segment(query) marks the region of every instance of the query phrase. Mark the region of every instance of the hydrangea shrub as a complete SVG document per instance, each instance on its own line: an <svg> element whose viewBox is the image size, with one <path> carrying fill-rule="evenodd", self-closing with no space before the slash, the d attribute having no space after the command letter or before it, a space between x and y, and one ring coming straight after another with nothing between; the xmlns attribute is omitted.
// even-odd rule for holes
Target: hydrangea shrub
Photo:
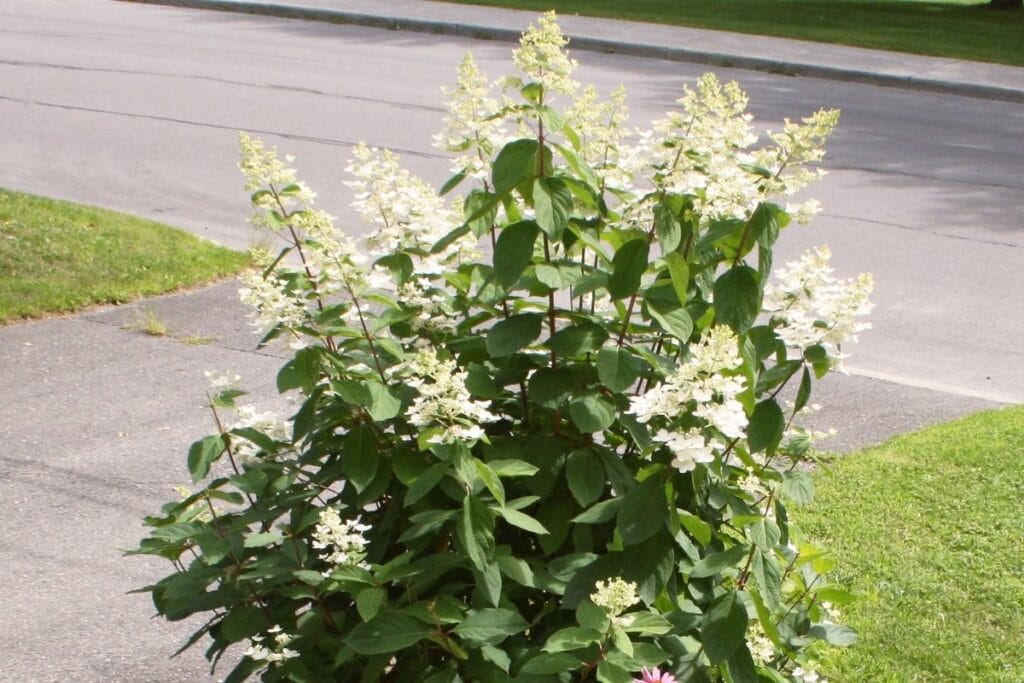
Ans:
<svg viewBox="0 0 1024 683"><path fill-rule="evenodd" d="M825 110L759 139L739 87L705 76L647 131L631 130L622 88L605 100L579 84L553 14L526 32L513 58L519 73L492 84L468 55L448 96L446 126L435 143L453 153L455 174L439 192L406 171L391 152L358 146L348 167L356 210L373 228L359 243L340 230L292 168L258 140L242 135L242 163L257 225L284 240L281 253L260 252L241 292L265 338L293 350L276 382L300 407L284 421L242 405L235 378L215 378L209 395L218 430L191 446L187 464L196 487L146 521L152 531L135 552L169 559L174 571L146 589L165 619L203 618L187 647L205 640L214 664L227 652L233 681L465 681L816 681L815 658L820 647L852 644L854 632L836 622L832 607L850 597L826 578L831 562L824 552L803 542L786 509L812 499L810 434L798 425L817 380L839 367L846 346L865 325L871 279L837 280L821 248L773 273L773 245L789 223L809 221L818 205L784 201L822 174L814 168L839 112Z"/></svg>

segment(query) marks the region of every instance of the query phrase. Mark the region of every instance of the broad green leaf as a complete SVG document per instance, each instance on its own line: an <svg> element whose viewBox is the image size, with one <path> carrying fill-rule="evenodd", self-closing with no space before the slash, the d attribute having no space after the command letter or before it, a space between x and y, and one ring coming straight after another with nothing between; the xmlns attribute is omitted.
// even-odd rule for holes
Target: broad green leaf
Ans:
<svg viewBox="0 0 1024 683"><path fill-rule="evenodd" d="M779 542L781 537L781 532L779 527L773 520L766 518L761 518L748 527L748 531L753 542L758 548L767 553L772 552Z"/></svg>
<svg viewBox="0 0 1024 683"><path fill-rule="evenodd" d="M769 609L773 610L777 609L781 601L781 589L783 572L778 562L772 554L759 551L754 555L751 567L751 572L763 598Z"/></svg>
<svg viewBox="0 0 1024 683"><path fill-rule="evenodd" d="M248 548L259 547L263 547L276 544L283 542L284 538L282 534L278 532L257 532L246 536L244 542L244 547Z"/></svg>
<svg viewBox="0 0 1024 683"><path fill-rule="evenodd" d="M356 606L361 619L365 622L372 620L378 613L385 597L385 590L375 587L368 587L359 592L356 599Z"/></svg>
<svg viewBox="0 0 1024 683"><path fill-rule="evenodd" d="M391 393L388 387L375 380L367 380L366 385L369 392L370 402L367 407L371 417L375 420L380 421L388 420L398 415L401 408L401 401Z"/></svg>
<svg viewBox="0 0 1024 683"><path fill-rule="evenodd" d="M695 563L694 568L690 573L691 578L701 578L714 576L731 567L736 567L745 560L750 550L748 545L736 545L726 550L713 553Z"/></svg>
<svg viewBox="0 0 1024 683"><path fill-rule="evenodd" d="M543 319L543 313L522 313L500 321L487 331L486 348L489 355L495 358L510 355L528 346L540 336Z"/></svg>
<svg viewBox="0 0 1024 683"><path fill-rule="evenodd" d="M739 591L732 590L716 598L704 616L701 632L701 640L707 656L712 663L719 663L732 655L744 640L748 621L747 609Z"/></svg>
<svg viewBox="0 0 1024 683"><path fill-rule="evenodd" d="M689 300L689 285L690 271L685 258L680 254L675 251L666 255L665 260L669 270L671 282L679 301L684 304Z"/></svg>
<svg viewBox="0 0 1024 683"><path fill-rule="evenodd" d="M420 474L416 478L406 491L403 503L406 506L414 504L431 491L445 476L449 469L448 463L435 463Z"/></svg>
<svg viewBox="0 0 1024 683"><path fill-rule="evenodd" d="M572 207L573 199L572 193L563 181L554 177L543 177L535 180L533 188L534 209L538 225L552 240L559 240L567 224Z"/></svg>
<svg viewBox="0 0 1024 683"><path fill-rule="evenodd" d="M727 656L725 663L732 683L759 683L762 679L759 677L756 666L746 643L741 643L728 658Z"/></svg>
<svg viewBox="0 0 1024 683"><path fill-rule="evenodd" d="M599 349L608 338L608 334L604 327L590 322L583 322L559 330L543 344L559 355L568 357L581 355Z"/></svg>
<svg viewBox="0 0 1024 683"><path fill-rule="evenodd" d="M793 471L784 473L783 477L782 490L785 495L799 505L807 505L811 503L813 499L813 481L808 473L800 470Z"/></svg>
<svg viewBox="0 0 1024 683"><path fill-rule="evenodd" d="M669 510L664 490L659 477L651 476L623 497L617 516L617 529L622 537L623 544L627 546L644 542L665 526Z"/></svg>
<svg viewBox="0 0 1024 683"><path fill-rule="evenodd" d="M485 571L494 548L493 527L494 522L491 513L474 495L470 494L464 500L462 510L457 527L457 536L466 554L475 567L481 571Z"/></svg>
<svg viewBox="0 0 1024 683"><path fill-rule="evenodd" d="M538 521L529 515L513 509L503 508L498 512L508 523L512 525L538 535L545 535L549 533L547 529Z"/></svg>
<svg viewBox="0 0 1024 683"><path fill-rule="evenodd" d="M664 331L675 336L681 341L686 342L692 334L694 325L691 317L687 311L679 302L674 289L669 283L661 284L665 281L660 281L648 289L644 299L649 313L658 323Z"/></svg>
<svg viewBox="0 0 1024 683"><path fill-rule="evenodd" d="M609 614L589 600L582 600L576 608L576 617L577 621L582 627L602 633L606 632L610 624Z"/></svg>
<svg viewBox="0 0 1024 683"><path fill-rule="evenodd" d="M501 507L505 506L505 490L497 474L485 463L474 458L472 460L475 466L477 473L484 484Z"/></svg>
<svg viewBox="0 0 1024 683"><path fill-rule="evenodd" d="M640 286L642 277L648 266L649 244L645 239L633 239L620 247L613 258L613 271L608 282L608 293L614 299L620 299L628 297L636 293Z"/></svg>
<svg viewBox="0 0 1024 683"><path fill-rule="evenodd" d="M548 638L543 648L544 652L565 652L583 648L602 639L602 632L591 628L577 627L567 627L557 631Z"/></svg>
<svg viewBox="0 0 1024 683"><path fill-rule="evenodd" d="M757 404L751 417L747 429L749 449L753 453L764 452L770 455L775 452L782 438L786 423L785 417L781 408L774 399L768 399Z"/></svg>
<svg viewBox="0 0 1024 683"><path fill-rule="evenodd" d="M597 355L596 365L599 378L603 385L614 392L621 392L630 388L639 377L642 367L641 362L628 349L620 348L604 348Z"/></svg>
<svg viewBox="0 0 1024 683"><path fill-rule="evenodd" d="M673 253L679 246L681 241L682 229L679 221L671 209L671 208L660 202L654 209L654 222L656 234L663 254Z"/></svg>
<svg viewBox="0 0 1024 683"><path fill-rule="evenodd" d="M807 367L804 367L801 381L794 404L794 412L799 412L806 406L811 394L812 382L810 372Z"/></svg>
<svg viewBox="0 0 1024 683"><path fill-rule="evenodd" d="M193 443L189 450L187 461L188 466L193 482L197 482L205 478L209 471L211 464L217 460L225 450L225 445L222 435L208 435L200 440Z"/></svg>
<svg viewBox="0 0 1024 683"><path fill-rule="evenodd" d="M608 398L595 392L587 392L573 398L569 407L570 417L579 430L584 433L595 433L605 430L614 423L617 412L615 404Z"/></svg>
<svg viewBox="0 0 1024 683"><path fill-rule="evenodd" d="M539 369L531 375L528 384L528 392L529 400L533 403L547 408L556 409L560 408L572 392L575 386L575 378L571 370L565 367L559 367L553 368L545 367Z"/></svg>
<svg viewBox="0 0 1024 683"><path fill-rule="evenodd" d="M470 230L478 237L482 236L491 230L495 220L500 196L488 192L482 189L478 188L471 191L465 200L463 205L464 219Z"/></svg>
<svg viewBox="0 0 1024 683"><path fill-rule="evenodd" d="M707 522L693 514L682 509L679 514L679 518L681 525L702 545L707 545L710 541L712 537L712 527Z"/></svg>
<svg viewBox="0 0 1024 683"><path fill-rule="evenodd" d="M503 582L500 569L496 562L490 562L483 571L474 569L473 573L477 586L491 605L495 607L499 606L501 599Z"/></svg>
<svg viewBox="0 0 1024 683"><path fill-rule="evenodd" d="M618 624L613 624L612 629L612 642L614 646L628 657L632 657L633 653L633 644L628 635Z"/></svg>
<svg viewBox="0 0 1024 683"><path fill-rule="evenodd" d="M596 524L605 522L615 517L619 509L623 503L623 498L618 497L602 501L581 513L572 519L572 523L583 524Z"/></svg>
<svg viewBox="0 0 1024 683"><path fill-rule="evenodd" d="M505 288L512 287L519 279L531 261L535 242L540 230L538 224L534 221L527 220L512 224L502 229L498 235L493 258L495 278Z"/></svg>
<svg viewBox="0 0 1024 683"><path fill-rule="evenodd" d="M658 635L663 635L668 633L673 630L673 625L664 617L658 614L652 612L638 611L629 614L631 621L623 627L626 632L635 633L644 633Z"/></svg>
<svg viewBox="0 0 1024 683"><path fill-rule="evenodd" d="M342 459L342 468L347 480L353 484L358 492L362 492L375 477L379 464L379 457L375 437L370 427L364 424L359 424L347 434L341 451Z"/></svg>
<svg viewBox="0 0 1024 683"><path fill-rule="evenodd" d="M581 506L586 507L599 498L605 489L606 481L604 467L600 458L585 450L577 450L569 454L566 461L565 471L567 483L573 496Z"/></svg>
<svg viewBox="0 0 1024 683"><path fill-rule="evenodd" d="M550 675L575 670L581 666L582 662L578 657L565 653L543 653L532 658L524 664L520 670L521 674L546 674Z"/></svg>
<svg viewBox="0 0 1024 683"><path fill-rule="evenodd" d="M519 139L508 143L499 152L492 165L492 183L495 193L499 195L507 193L528 178L537 176L537 157L539 146L535 139Z"/></svg>
<svg viewBox="0 0 1024 683"><path fill-rule="evenodd" d="M814 624L810 628L808 633L811 637L824 640L830 644L841 647L847 647L854 644L857 639L857 633L847 626L836 624Z"/></svg>
<svg viewBox="0 0 1024 683"><path fill-rule="evenodd" d="M743 334L750 328L760 311L762 295L757 272L746 265L735 267L727 271L715 281L713 293L716 322L729 325L738 334Z"/></svg>
<svg viewBox="0 0 1024 683"><path fill-rule="evenodd" d="M465 617L454 629L455 633L468 640L483 643L497 644L509 636L519 633L527 628L528 624L518 612L510 609L481 609Z"/></svg>
<svg viewBox="0 0 1024 683"><path fill-rule="evenodd" d="M429 633L430 627L411 617L395 613L387 613L379 615L368 622L359 624L354 627L344 642L358 654L363 655L389 654L415 644Z"/></svg>
<svg viewBox="0 0 1024 683"><path fill-rule="evenodd" d="M253 605L242 604L232 609L220 623L220 634L230 643L237 642L261 632L266 626L266 618L260 610Z"/></svg>
<svg viewBox="0 0 1024 683"><path fill-rule="evenodd" d="M499 476L503 478L530 477L538 472L538 467L523 460L513 459L500 459L487 462L491 469Z"/></svg>
<svg viewBox="0 0 1024 683"><path fill-rule="evenodd" d="M635 680L631 674L623 668L607 660L603 660L598 666L597 671L597 680L601 683L631 683Z"/></svg>

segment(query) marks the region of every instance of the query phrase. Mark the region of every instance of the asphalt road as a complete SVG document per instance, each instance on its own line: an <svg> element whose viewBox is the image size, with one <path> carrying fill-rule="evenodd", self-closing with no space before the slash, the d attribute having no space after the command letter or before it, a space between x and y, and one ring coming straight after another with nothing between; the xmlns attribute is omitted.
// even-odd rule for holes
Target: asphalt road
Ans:
<svg viewBox="0 0 1024 683"><path fill-rule="evenodd" d="M105 206L176 224L231 246L248 245L247 201L236 165L236 130L254 131L293 155L324 207L360 231L349 209L343 169L352 144L360 140L397 149L412 168L437 182L446 178L446 163L429 144L442 119L440 87L451 82L461 54L471 48L485 71L495 77L509 69L509 46L498 43L93 0L57 3L2 0L0 15L0 186ZM196 322L186 306L207 294L166 303L170 322L217 335L220 342L200 349L123 332L123 310L11 328L0 334L0 433L8 449L0 458L0 636L7 658L0 679L32 681L68 680L187 681L204 677L198 655L164 661L188 629L147 622L145 599L118 595L156 576L152 565L122 560L110 549L138 538L137 519L164 499L188 442L206 428L197 398L196 353L211 367L246 367L250 376L269 376L278 360L252 353L252 339L234 308L215 320ZM814 226L787 230L780 261L813 244L830 244L839 273L875 272L875 330L864 334L848 365L855 374L825 394L862 419L849 425L856 445L901 427L1002 402L1024 402L1024 355L1018 340L1024 328L1024 110L1015 104L723 69L720 77L741 81L762 129L825 107L839 107L844 114L826 159L831 173L813 193L826 207ZM661 114L702 71L699 66L582 52L580 77L606 91L625 82L637 126ZM110 411L96 408L110 397Z"/></svg>

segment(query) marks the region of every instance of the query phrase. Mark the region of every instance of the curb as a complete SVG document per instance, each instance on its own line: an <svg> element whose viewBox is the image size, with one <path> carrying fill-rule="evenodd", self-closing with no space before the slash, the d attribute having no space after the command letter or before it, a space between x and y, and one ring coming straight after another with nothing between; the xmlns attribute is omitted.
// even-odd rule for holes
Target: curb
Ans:
<svg viewBox="0 0 1024 683"><path fill-rule="evenodd" d="M616 41L577 35L567 32L573 48L581 50L766 72L776 74L858 83L1024 104L1024 90L983 84L877 73L859 69L733 55L701 50ZM518 42L522 31L488 26L366 14L358 12L235 0L119 0L119 1L219 11L360 26L508 42Z"/></svg>

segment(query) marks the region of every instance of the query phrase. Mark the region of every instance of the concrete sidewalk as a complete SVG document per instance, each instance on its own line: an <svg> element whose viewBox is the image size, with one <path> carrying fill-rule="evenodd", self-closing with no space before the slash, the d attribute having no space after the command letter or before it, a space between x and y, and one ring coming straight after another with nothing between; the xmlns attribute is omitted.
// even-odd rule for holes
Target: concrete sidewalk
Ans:
<svg viewBox="0 0 1024 683"><path fill-rule="evenodd" d="M558 20L571 41L571 48L771 72L789 75L832 79L1024 103L1024 68L744 34L656 24L567 15ZM446 3L429 0L220 0L126 0L134 2L227 11L442 34L483 39L514 41L536 16L535 12Z"/></svg>

